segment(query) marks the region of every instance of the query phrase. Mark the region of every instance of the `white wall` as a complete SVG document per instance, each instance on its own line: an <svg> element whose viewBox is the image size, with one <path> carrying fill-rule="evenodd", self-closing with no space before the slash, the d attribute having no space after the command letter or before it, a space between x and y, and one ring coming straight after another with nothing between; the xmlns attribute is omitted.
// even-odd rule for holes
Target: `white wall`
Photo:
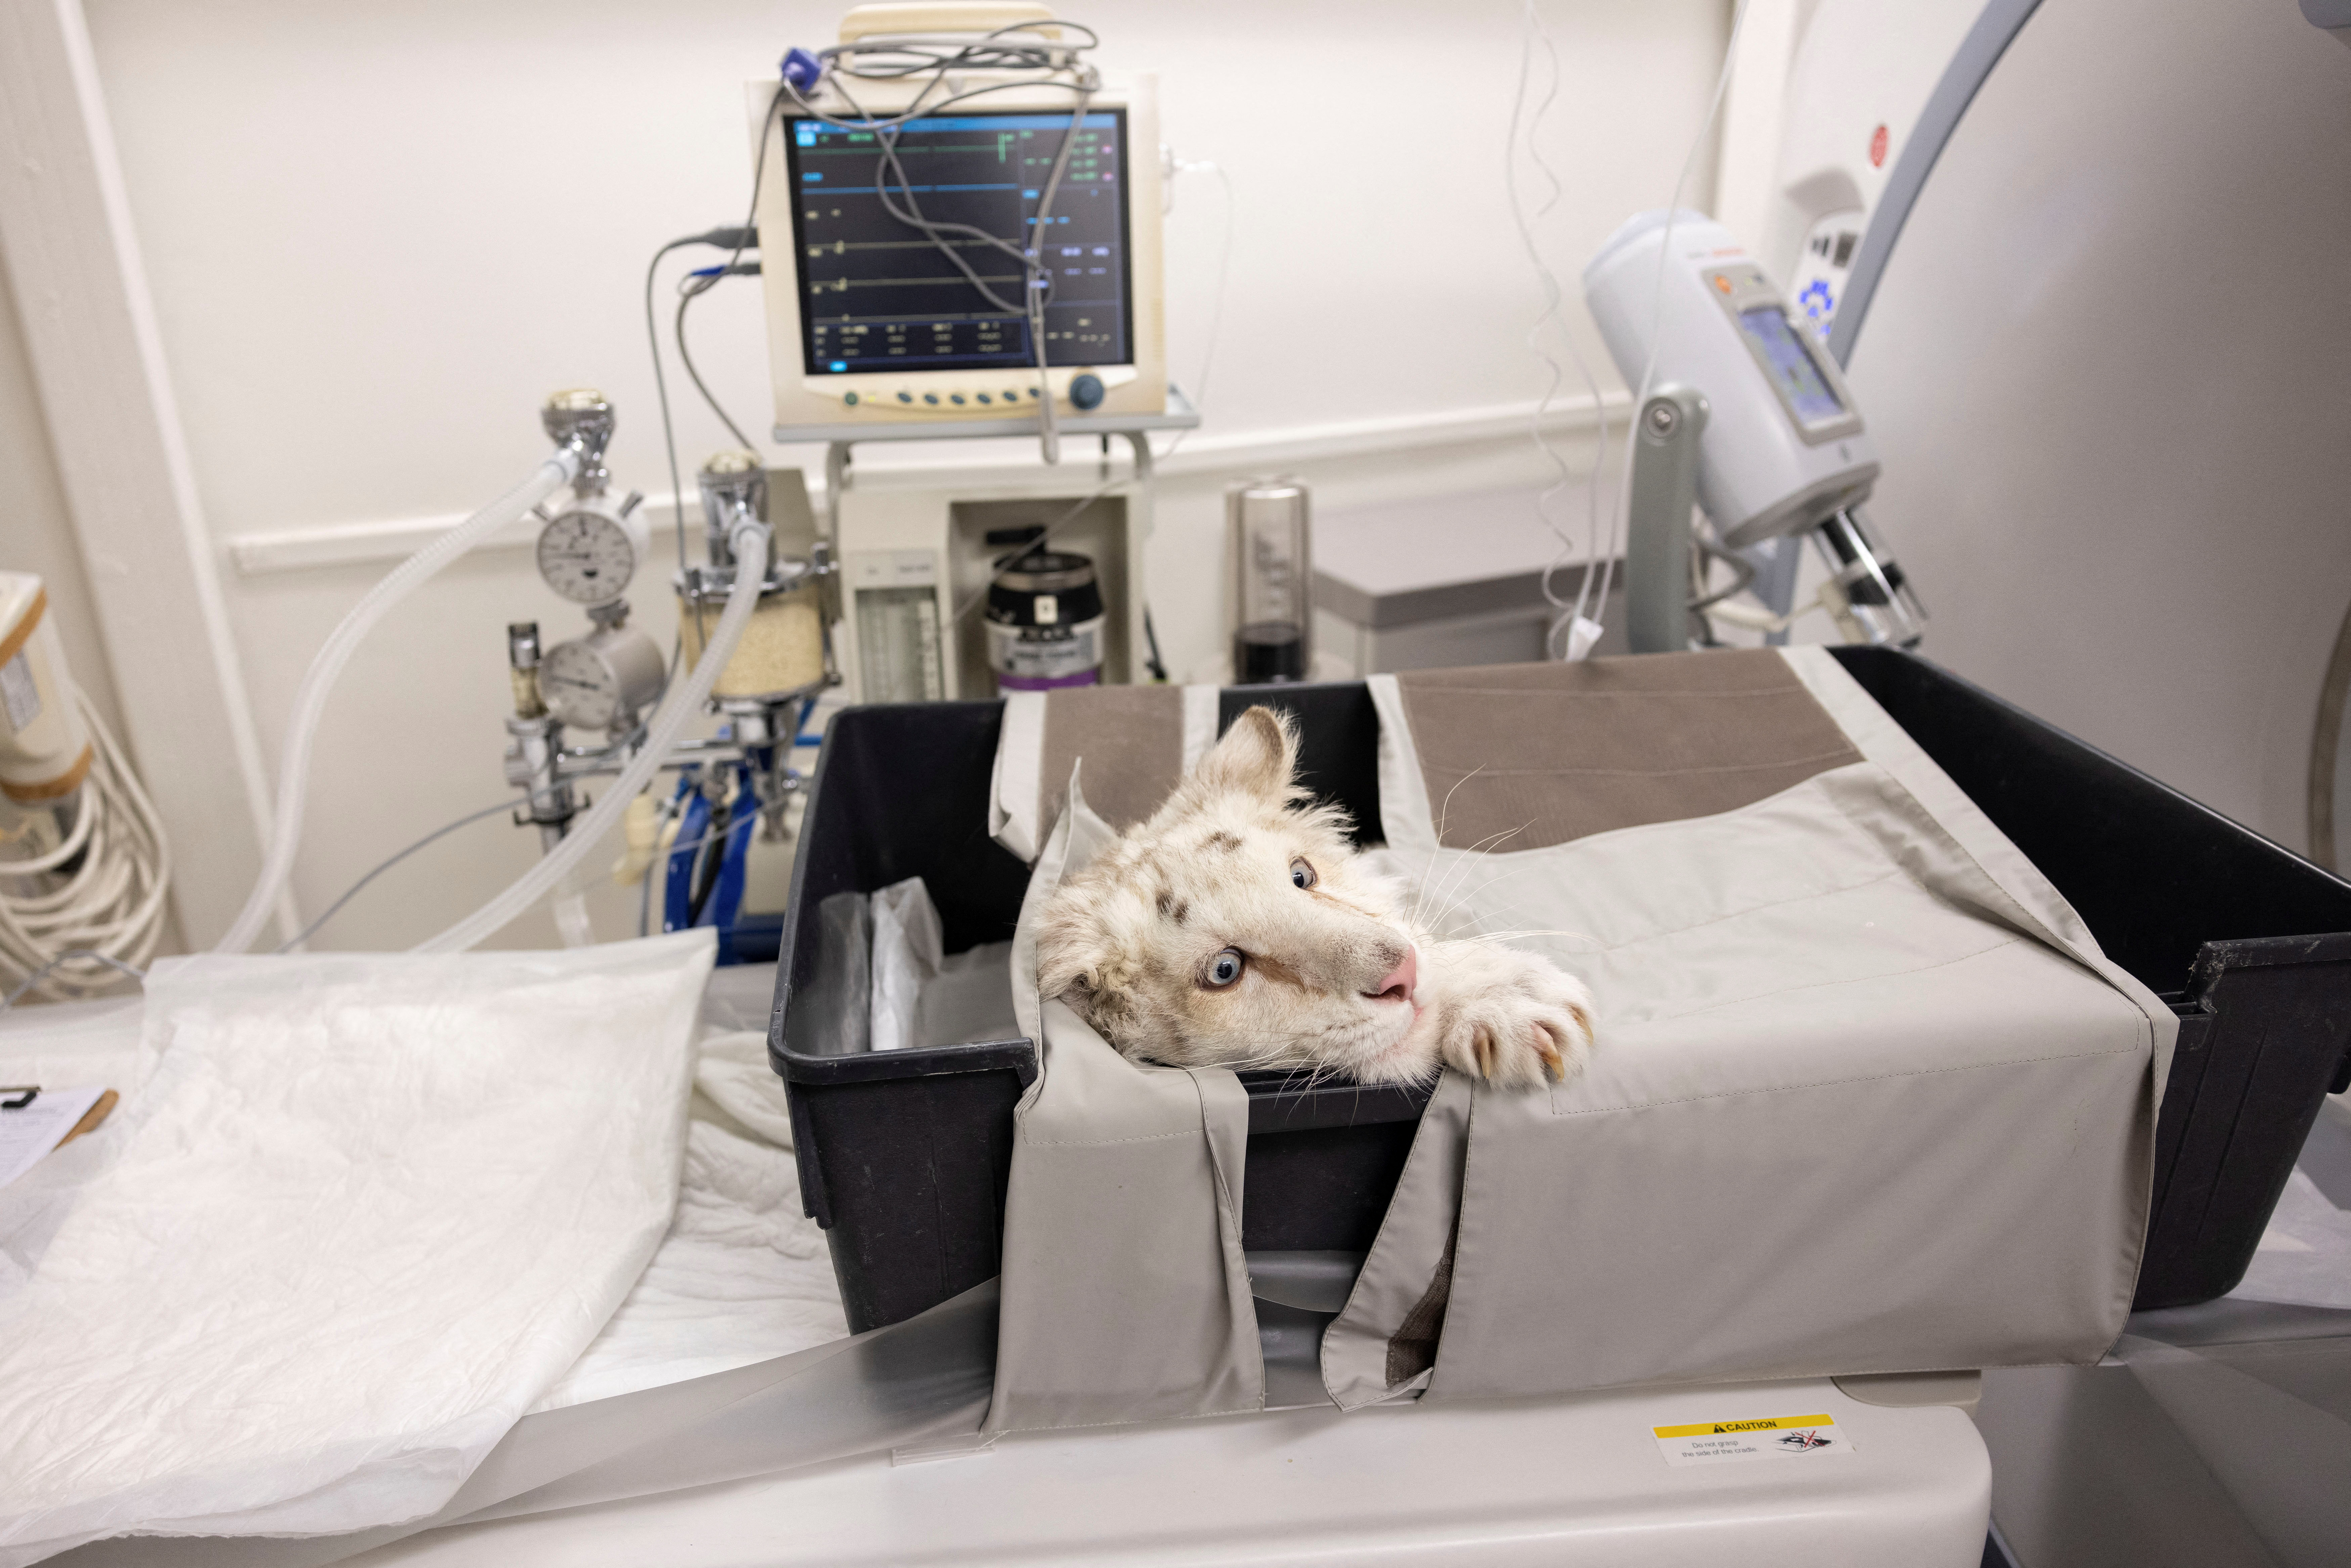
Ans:
<svg viewBox="0 0 2351 1568"><path fill-rule="evenodd" d="M0 570L33 572L42 578L49 618L57 624L75 682L88 696L104 724L129 750L134 768L141 765L128 731L91 597L89 578L65 497L12 290L5 277L0 275ZM178 950L176 922L167 922L162 944L163 951Z"/></svg>
<svg viewBox="0 0 2351 1568"><path fill-rule="evenodd" d="M108 726L120 737L124 727L110 671L91 606L88 575L74 533L8 279L0 275L0 570L32 572L40 575L75 677Z"/></svg>
<svg viewBox="0 0 2351 1568"><path fill-rule="evenodd" d="M223 544L466 512L520 476L543 450L533 411L556 386L601 385L622 412L611 463L622 486L666 492L640 305L644 261L660 242L741 214L749 178L740 83L769 73L785 46L829 39L838 7L723 0L654 7L600 0L558 5L418 0L326 6L279 0L88 0L88 16L207 519ZM1076 9L1104 36L1104 63L1160 73L1167 141L1228 172L1236 195L1232 270L1204 429L1169 487L1150 565L1161 632L1179 674L1212 655L1220 484L1301 426L1376 431L1381 421L1516 408L1541 391L1541 370L1520 342L1540 298L1504 207L1501 162L1520 30L1515 5L1121 3ZM575 622L512 549L478 554L402 609L354 664L322 738L298 895L313 914L384 852L499 793L504 622L530 615L564 630ZM1706 105L1729 19L1720 0L1551 4L1562 79L1543 141L1565 190L1539 232L1573 301L1581 262L1625 214L1665 201ZM309 652L385 563L242 572L230 556L223 568L244 666L272 755ZM467 910L537 853L530 837L493 819L389 875L328 933L329 946L403 946ZM1541 470L1503 421L1470 419L1466 438L1387 456L1306 465L1322 498L1532 485ZM1178 382L1197 387L1225 209L1212 180L1184 179L1168 229L1171 355ZM697 358L746 425L764 428L767 373L756 289L743 284L697 306ZM675 402L684 463L731 442L691 398ZM1574 329L1604 376L1606 357L1572 304ZM552 941L545 920L517 925L509 941ZM658 595L638 592L639 612L665 636ZM1709 199L1712 167L1702 162L1692 204ZM599 928L617 935L622 908L609 900Z"/></svg>

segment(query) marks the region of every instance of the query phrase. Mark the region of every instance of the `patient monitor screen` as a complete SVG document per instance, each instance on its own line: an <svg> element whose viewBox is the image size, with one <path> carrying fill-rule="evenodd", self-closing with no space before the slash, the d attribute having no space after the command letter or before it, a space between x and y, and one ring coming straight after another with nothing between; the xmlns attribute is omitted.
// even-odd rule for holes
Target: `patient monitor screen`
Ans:
<svg viewBox="0 0 2351 1568"><path fill-rule="evenodd" d="M1026 251L1043 192L1072 121L1068 111L959 113L909 121L897 132L895 169L884 158L875 132L845 131L808 118L786 121L806 371L812 375L1031 366L1030 321L1018 307L1023 299L1023 267L1015 257L968 235L948 235L955 256L889 210L980 230ZM1047 363L1058 366L1131 363L1132 295L1126 213L1126 127L1123 109L1087 111L1051 208L1042 245L1050 279L1044 312ZM993 303L966 277L958 258L998 297Z"/></svg>
<svg viewBox="0 0 2351 1568"><path fill-rule="evenodd" d="M1741 328L1770 369L1775 386L1800 424L1810 426L1839 418L1847 411L1825 379L1809 350L1793 330L1783 310L1775 305L1741 311L1738 319Z"/></svg>

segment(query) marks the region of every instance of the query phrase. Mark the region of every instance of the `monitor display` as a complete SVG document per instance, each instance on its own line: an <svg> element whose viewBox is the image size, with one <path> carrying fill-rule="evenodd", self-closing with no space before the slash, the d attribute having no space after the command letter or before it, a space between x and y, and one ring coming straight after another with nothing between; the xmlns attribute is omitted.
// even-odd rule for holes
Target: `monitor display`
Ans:
<svg viewBox="0 0 2351 1568"><path fill-rule="evenodd" d="M928 235L894 216L884 201L932 222L967 225L1027 249L1044 187L1071 125L1071 113L1030 110L952 114L908 121L896 134L897 172L888 170L876 132L846 131L804 117L785 121L805 363L810 376L1033 366L1028 316L989 301ZM1125 110L1088 110L1051 208L1043 246L1050 279L1043 316L1047 363L1053 366L1119 365L1133 362L1133 291L1129 259ZM975 238L952 241L957 254L1005 304L1022 298L1023 267L1012 256Z"/></svg>
<svg viewBox="0 0 2351 1568"><path fill-rule="evenodd" d="M1781 308L1772 306L1741 311L1738 317L1741 329L1771 370L1774 384L1801 425L1813 425L1841 418L1848 413Z"/></svg>

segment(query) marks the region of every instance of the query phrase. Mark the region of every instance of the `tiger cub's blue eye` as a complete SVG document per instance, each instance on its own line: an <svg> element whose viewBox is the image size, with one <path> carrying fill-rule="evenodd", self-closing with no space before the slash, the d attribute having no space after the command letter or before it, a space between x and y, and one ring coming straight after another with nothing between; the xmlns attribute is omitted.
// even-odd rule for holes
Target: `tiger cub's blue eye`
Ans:
<svg viewBox="0 0 2351 1568"><path fill-rule="evenodd" d="M1290 874L1293 886L1301 890L1308 889L1315 885L1318 880L1315 871L1303 858L1292 860L1290 866Z"/></svg>
<svg viewBox="0 0 2351 1568"><path fill-rule="evenodd" d="M1219 953L1213 961L1207 973L1207 982L1211 988L1224 988L1235 983L1241 976L1245 968L1245 956L1237 949L1228 948Z"/></svg>

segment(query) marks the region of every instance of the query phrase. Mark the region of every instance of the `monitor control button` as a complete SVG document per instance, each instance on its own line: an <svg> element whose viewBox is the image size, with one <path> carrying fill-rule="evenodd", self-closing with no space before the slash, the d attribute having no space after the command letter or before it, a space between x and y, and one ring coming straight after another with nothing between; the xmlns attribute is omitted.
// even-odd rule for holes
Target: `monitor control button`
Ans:
<svg viewBox="0 0 2351 1568"><path fill-rule="evenodd" d="M1081 374L1073 378L1070 384L1068 395L1071 403L1078 409L1090 411L1101 405L1105 396L1105 389L1101 380L1092 374Z"/></svg>
<svg viewBox="0 0 2351 1568"><path fill-rule="evenodd" d="M967 402L965 395L961 393L952 393L949 397L950 402L956 405L963 405Z"/></svg>
<svg viewBox="0 0 2351 1568"><path fill-rule="evenodd" d="M856 406L860 402L860 394L856 392L851 391L844 393L844 403L849 406Z"/></svg>
<svg viewBox="0 0 2351 1568"><path fill-rule="evenodd" d="M976 394L977 400L980 404L991 404L993 401L989 393L983 392Z"/></svg>
<svg viewBox="0 0 2351 1568"><path fill-rule="evenodd" d="M905 392L899 392L896 395L897 401L904 404L911 404L914 400L913 394Z"/></svg>
<svg viewBox="0 0 2351 1568"><path fill-rule="evenodd" d="M924 393L923 398L924 402L930 405L937 405L940 401L939 396L935 393Z"/></svg>

